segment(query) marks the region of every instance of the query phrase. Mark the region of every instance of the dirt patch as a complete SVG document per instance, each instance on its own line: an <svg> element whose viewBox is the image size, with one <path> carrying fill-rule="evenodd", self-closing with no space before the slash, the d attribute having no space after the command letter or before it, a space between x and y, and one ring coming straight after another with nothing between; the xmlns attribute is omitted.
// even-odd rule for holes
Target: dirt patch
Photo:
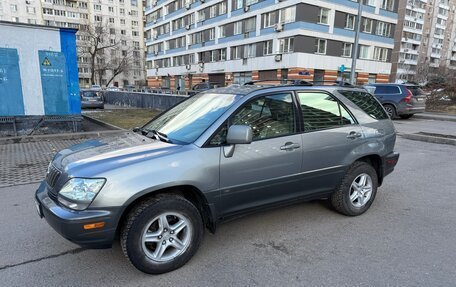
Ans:
<svg viewBox="0 0 456 287"><path fill-rule="evenodd" d="M110 124L124 129L131 129L135 127L141 126L148 122L154 117L160 113L160 111L153 109L111 109L113 110L106 109L108 110L84 111L83 113L88 116L96 119Z"/></svg>

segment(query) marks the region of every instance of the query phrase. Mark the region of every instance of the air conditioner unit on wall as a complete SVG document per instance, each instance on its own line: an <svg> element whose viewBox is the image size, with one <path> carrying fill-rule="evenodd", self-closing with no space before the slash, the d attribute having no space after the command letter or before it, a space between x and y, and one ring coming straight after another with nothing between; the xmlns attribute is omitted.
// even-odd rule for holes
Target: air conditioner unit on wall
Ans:
<svg viewBox="0 0 456 287"><path fill-rule="evenodd" d="M283 24L281 23L277 23L275 26L275 30L276 32L280 32L283 31Z"/></svg>
<svg viewBox="0 0 456 287"><path fill-rule="evenodd" d="M250 6L244 6L244 12L248 12L250 10Z"/></svg>
<svg viewBox="0 0 456 287"><path fill-rule="evenodd" d="M274 58L274 59L276 62L280 62L282 59L282 54L276 54Z"/></svg>
<svg viewBox="0 0 456 287"><path fill-rule="evenodd" d="M192 25L186 25L185 29L186 27L186 30L190 30L191 26Z"/></svg>

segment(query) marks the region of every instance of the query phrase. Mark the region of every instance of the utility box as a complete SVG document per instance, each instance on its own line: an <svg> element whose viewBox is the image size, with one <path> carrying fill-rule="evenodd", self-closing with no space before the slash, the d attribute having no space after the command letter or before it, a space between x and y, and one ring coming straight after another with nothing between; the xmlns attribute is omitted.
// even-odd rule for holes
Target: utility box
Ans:
<svg viewBox="0 0 456 287"><path fill-rule="evenodd" d="M76 43L76 29L62 28L0 21L0 135L15 133L21 135L39 133L48 133L66 131L79 131L81 123L81 109L79 91Z"/></svg>

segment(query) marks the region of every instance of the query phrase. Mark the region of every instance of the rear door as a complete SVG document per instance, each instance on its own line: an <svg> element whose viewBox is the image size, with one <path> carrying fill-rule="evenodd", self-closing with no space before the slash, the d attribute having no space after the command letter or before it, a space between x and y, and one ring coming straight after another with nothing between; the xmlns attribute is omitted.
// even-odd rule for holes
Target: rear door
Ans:
<svg viewBox="0 0 456 287"><path fill-rule="evenodd" d="M365 141L362 128L354 119L344 106L332 95L326 92L321 91L306 91L297 93L300 104L304 125L304 133L302 134L303 156L303 163L302 167L304 192L307 194L325 193L333 190L340 181L345 172L347 166L351 164L356 154L356 148Z"/></svg>
<svg viewBox="0 0 456 287"><path fill-rule="evenodd" d="M387 103L396 105L401 101L404 96L402 96L402 92L399 86L395 85L375 85L375 89L374 94L379 100L382 104L386 104Z"/></svg>
<svg viewBox="0 0 456 287"><path fill-rule="evenodd" d="M230 118L230 124L249 125L253 131L253 142L249 144L237 144L232 157L225 157L223 151L221 152L220 169L221 203L222 214L228 215L236 213L250 208L288 199L294 196L296 192L300 190L299 174L301 170L302 150L301 136L298 132L297 110L292 92L279 92L258 97L248 102Z"/></svg>

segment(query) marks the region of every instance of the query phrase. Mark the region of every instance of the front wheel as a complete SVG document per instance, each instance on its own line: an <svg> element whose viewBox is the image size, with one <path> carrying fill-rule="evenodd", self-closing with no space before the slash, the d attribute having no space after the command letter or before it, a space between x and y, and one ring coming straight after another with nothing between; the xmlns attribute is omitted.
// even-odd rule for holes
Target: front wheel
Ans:
<svg viewBox="0 0 456 287"><path fill-rule="evenodd" d="M360 161L354 163L348 170L341 183L334 193L330 196L330 201L335 210L345 215L352 216L360 215L367 211L373 202L376 195L378 184L377 174L374 168L370 164Z"/></svg>
<svg viewBox="0 0 456 287"><path fill-rule="evenodd" d="M181 196L175 195L161 195L142 202L132 210L128 216L122 228L120 241L124 254L137 269L146 273L153 274L158 274L168 272L176 269L182 266L196 253L203 236L203 224L201 216L197 208L190 202Z"/></svg>

